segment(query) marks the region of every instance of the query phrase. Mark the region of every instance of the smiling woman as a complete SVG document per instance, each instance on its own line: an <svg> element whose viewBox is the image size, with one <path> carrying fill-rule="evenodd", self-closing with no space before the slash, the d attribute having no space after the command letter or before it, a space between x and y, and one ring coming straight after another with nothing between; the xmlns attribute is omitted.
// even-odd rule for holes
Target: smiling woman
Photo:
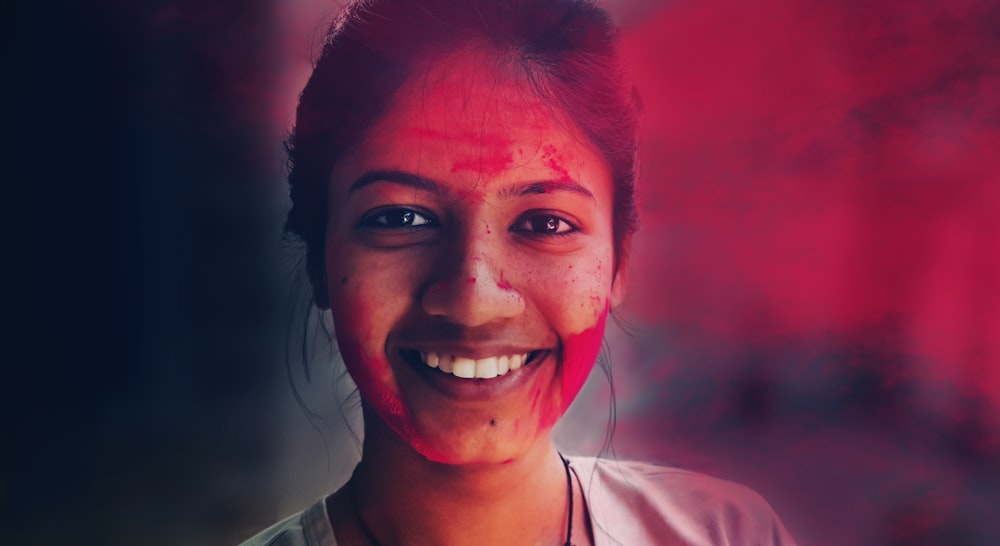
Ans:
<svg viewBox="0 0 1000 546"><path fill-rule="evenodd" d="M551 427L581 387L598 353L604 315L619 293L613 270L612 181L604 159L570 123L558 123L528 88L483 73L489 61L481 52L461 52L433 65L402 87L396 96L420 98L394 102L372 126L360 146L333 169L325 250L328 301L333 315L339 347L368 407L424 457L442 463L496 463L523 457ZM499 375L501 362L508 373Z"/></svg>
<svg viewBox="0 0 1000 546"><path fill-rule="evenodd" d="M298 107L295 131L289 142L292 205L286 229L304 241L316 305L331 312L339 351L361 395L365 426L362 459L348 483L310 508L251 538L246 544L298 545L537 544L790 544L789 539L765 502L744 487L678 470L614 461L562 457L552 441L551 430L581 389L597 358L607 315L623 298L629 240L637 225L634 198L638 106L616 54L614 31L605 13L588 2L571 0L383 1L350 2L333 26Z"/></svg>

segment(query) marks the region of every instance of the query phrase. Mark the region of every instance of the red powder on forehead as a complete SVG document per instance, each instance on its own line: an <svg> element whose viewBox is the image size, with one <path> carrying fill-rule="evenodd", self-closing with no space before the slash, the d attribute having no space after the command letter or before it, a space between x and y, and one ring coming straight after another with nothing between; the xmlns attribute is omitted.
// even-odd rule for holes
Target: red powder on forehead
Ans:
<svg viewBox="0 0 1000 546"><path fill-rule="evenodd" d="M402 132L406 135L410 135L428 139L443 141L448 141L487 148L508 150L512 145L514 141L509 137L500 134L496 134L476 132L448 132L436 129L418 128L407 128Z"/></svg>
<svg viewBox="0 0 1000 546"><path fill-rule="evenodd" d="M548 144L543 147L542 159L545 165L556 174L558 175L558 180L563 181L568 181L572 180L567 169L563 165L564 158L558 151L555 146Z"/></svg>
<svg viewBox="0 0 1000 546"><path fill-rule="evenodd" d="M492 177L501 173L513 163L513 155L509 152L504 153L498 153L493 156L485 156L455 161L452 166L451 171L453 173L466 171L467 172L475 172L482 176Z"/></svg>

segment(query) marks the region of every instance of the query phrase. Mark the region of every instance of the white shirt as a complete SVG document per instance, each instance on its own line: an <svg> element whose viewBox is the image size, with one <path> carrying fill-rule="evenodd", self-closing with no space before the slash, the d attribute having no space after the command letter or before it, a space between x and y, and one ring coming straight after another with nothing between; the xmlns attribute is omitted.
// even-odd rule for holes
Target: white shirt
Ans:
<svg viewBox="0 0 1000 546"><path fill-rule="evenodd" d="M579 478L593 528L595 546L791 546L795 544L765 500L752 490L739 484L684 470L641 463L568 456L571 468ZM245 542L240 546L336 546L337 542L325 508L325 496L306 509L272 526Z"/></svg>

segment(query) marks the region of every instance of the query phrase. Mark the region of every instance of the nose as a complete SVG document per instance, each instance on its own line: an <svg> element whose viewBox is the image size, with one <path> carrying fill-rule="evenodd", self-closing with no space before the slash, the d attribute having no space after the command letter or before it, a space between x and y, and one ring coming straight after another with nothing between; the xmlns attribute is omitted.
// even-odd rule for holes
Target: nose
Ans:
<svg viewBox="0 0 1000 546"><path fill-rule="evenodd" d="M503 278L503 270L496 266L500 258L490 253L489 242L480 240L469 243L465 248L452 250L450 258L442 259L443 274L424 289L421 302L425 312L431 315L444 317L455 323L470 327L480 326L494 321L516 317L525 311L525 303L522 294Z"/></svg>

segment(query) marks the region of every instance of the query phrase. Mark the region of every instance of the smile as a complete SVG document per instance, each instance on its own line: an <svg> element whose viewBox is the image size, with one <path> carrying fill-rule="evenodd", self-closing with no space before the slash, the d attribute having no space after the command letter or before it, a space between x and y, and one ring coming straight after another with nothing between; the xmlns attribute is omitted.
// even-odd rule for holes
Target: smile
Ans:
<svg viewBox="0 0 1000 546"><path fill-rule="evenodd" d="M403 356L412 362L416 360L430 368L435 368L442 372L463 379L491 379L501 376L537 361L547 351L539 350L517 354L485 357L481 359L476 359L444 353L430 352L421 352L409 350L403 351Z"/></svg>

